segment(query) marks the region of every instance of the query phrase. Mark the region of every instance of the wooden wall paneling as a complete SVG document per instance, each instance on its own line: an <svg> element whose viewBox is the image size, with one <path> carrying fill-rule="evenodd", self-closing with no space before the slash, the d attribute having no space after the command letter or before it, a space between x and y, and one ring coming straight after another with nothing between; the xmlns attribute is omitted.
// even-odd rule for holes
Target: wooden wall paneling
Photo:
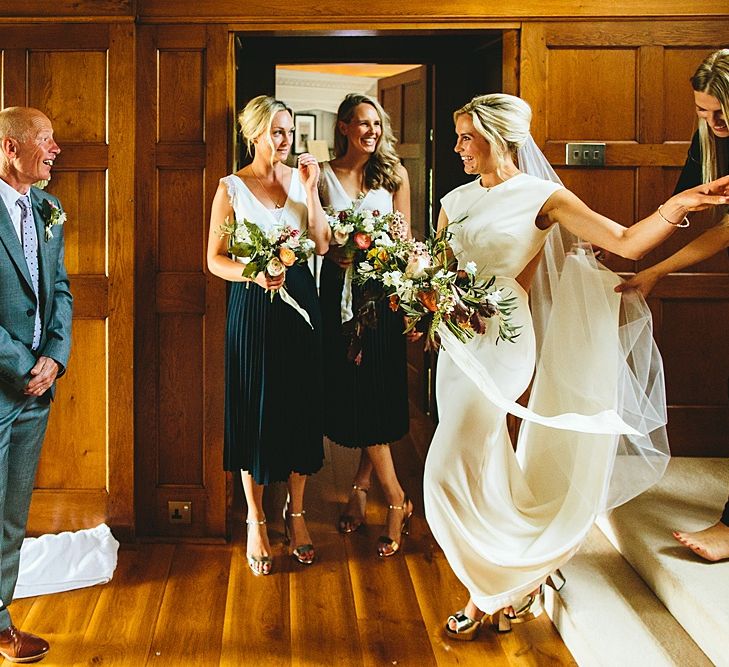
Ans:
<svg viewBox="0 0 729 667"><path fill-rule="evenodd" d="M134 116L132 45L135 31L130 22L123 26L69 24L64 26L37 24L0 26L3 47L2 104L35 105L50 116L62 151L47 189L60 197L69 216L65 226L67 267L74 296L73 346L68 371L59 385L40 462L28 526L31 534L95 526L105 520L123 540L133 533L132 461L133 413L128 398L131 394L132 317L131 290L133 272L129 223L132 216L133 183L133 133L128 130Z"/></svg>
<svg viewBox="0 0 729 667"><path fill-rule="evenodd" d="M16 0L0 0L0 18L22 20L27 17L36 20L45 18L50 20L64 17L73 21L90 20L94 17L98 19L102 18L107 22L115 18L120 21L130 22L134 15L134 0L24 0L21 4Z"/></svg>
<svg viewBox="0 0 729 667"><path fill-rule="evenodd" d="M557 22L525 24L522 34L522 94L534 107L533 134L568 186L595 209L626 224L649 214L672 193L696 122L689 79L702 57L724 44L729 22L722 19L710 22L692 21ZM675 453L701 455L729 454L729 398L727 394L729 375L723 341L729 322L729 262L725 252L660 283L649 300L654 317L654 328L666 366L670 445ZM692 215L692 227L673 237L638 263L612 257L606 262L612 269L629 272L648 266L678 249L713 223L706 214ZM606 167L597 169L565 167L565 143L597 141L606 143Z"/></svg>
<svg viewBox="0 0 729 667"><path fill-rule="evenodd" d="M502 91L508 94L519 95L520 55L520 31L516 29L505 29L502 33Z"/></svg>
<svg viewBox="0 0 729 667"><path fill-rule="evenodd" d="M111 399L115 408L109 412L108 428L110 445L108 455L109 477L109 502L107 510L110 523L117 527L117 534L122 538L135 533L134 498L134 419L133 402L128 398L134 396L134 263L135 169L136 161L135 142L136 90L135 81L135 27L130 24L118 24L109 26L109 56L108 137L109 153L107 213L108 217L108 237L109 313L108 337L110 354L108 360Z"/></svg>
<svg viewBox="0 0 729 667"><path fill-rule="evenodd" d="M2 52L2 93L0 104L3 108L10 106L22 106L26 104L27 96L26 74L27 68L27 50L23 48L4 48Z"/></svg>
<svg viewBox="0 0 729 667"><path fill-rule="evenodd" d="M154 511L156 500L156 447L158 440L158 410L157 373L159 358L156 330L157 326L156 299L156 249L158 244L156 156L157 90L157 28L141 26L137 29L136 50L136 75L137 105L136 128L136 154L141 157L136 163L135 258L135 358L134 369L135 455L135 504L137 533L141 535L153 533L155 524Z"/></svg>
<svg viewBox="0 0 729 667"><path fill-rule="evenodd" d="M572 0L551 0L547 3L536 0L507 0L485 6L482 0L410 0L406 3L393 3L386 0L371 0L364 11L337 0L304 0L293 7L285 0L258 0L242 3L237 0L203 0L182 3L176 0L137 0L137 13L142 22L218 22L231 23L257 21L259 26L268 24L278 26L284 21L306 25L329 24L337 20L350 22L350 28L360 27L371 28L374 20L404 23L421 22L442 23L444 19L452 23L466 23L470 20L498 19L528 19L615 17L619 19L644 16L726 16L727 10L724 0L620 0L607 4L602 0L586 0L576 3Z"/></svg>
<svg viewBox="0 0 729 667"><path fill-rule="evenodd" d="M224 418L224 347L227 307L227 287L225 282L206 272L206 321L205 354L204 437L206 445L204 460L211 501L207 504L206 524L210 534L230 536L230 499L232 488L227 475L222 473L223 428ZM219 179L231 171L234 159L233 138L235 123L235 79L234 36L227 26L208 26L206 36L208 72L206 78L206 159L204 211L205 230L207 230L210 210ZM201 245L205 252L207 235Z"/></svg>
<svg viewBox="0 0 729 667"><path fill-rule="evenodd" d="M226 536L226 477L222 469L224 323L226 298L225 283L205 273L205 252L209 210L218 179L228 172L230 124L228 70L233 68L229 57L228 32L225 27L172 26L140 29L138 43L139 136L138 151L152 156L138 182L137 237L138 252L137 329L137 426L137 501L139 529L142 534L201 538ZM193 502L191 525L169 524L167 502L189 501Z"/></svg>

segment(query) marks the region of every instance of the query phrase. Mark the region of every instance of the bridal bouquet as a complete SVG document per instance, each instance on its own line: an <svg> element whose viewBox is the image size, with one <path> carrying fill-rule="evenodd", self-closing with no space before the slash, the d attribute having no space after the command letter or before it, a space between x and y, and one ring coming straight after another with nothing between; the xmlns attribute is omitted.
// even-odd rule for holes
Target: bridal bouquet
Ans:
<svg viewBox="0 0 729 667"><path fill-rule="evenodd" d="M264 271L271 277L281 276L287 268L297 263L306 262L313 253L315 244L306 234L288 225L281 225L268 230L264 230L246 219L240 220L227 218L220 229L221 238L228 234L228 252L241 260L244 265L242 276L253 280L259 272Z"/></svg>
<svg viewBox="0 0 729 667"><path fill-rule="evenodd" d="M361 210L354 204L348 208L340 211L328 211L327 216L332 232L332 239L335 245L339 246L344 254L351 258L355 258L367 250L379 239L385 238L389 239L388 232L390 224L396 217L403 218L399 212L382 215L378 210Z"/></svg>
<svg viewBox="0 0 729 667"><path fill-rule="evenodd" d="M456 270L448 256L449 241L452 236L449 226L425 242L408 239L396 229L391 230L394 238L368 250L365 260L358 265L356 280L359 284L379 284L393 311L400 308L408 318L405 333L416 329L427 332L429 346L437 347L436 332L442 322L462 342L486 332L489 320L495 318L498 323L498 339L512 341L519 335L519 327L510 324L510 316L516 306L516 298L509 293L495 287L495 277L485 280L478 277L476 264L470 261L463 270ZM458 219L452 225L463 221Z"/></svg>

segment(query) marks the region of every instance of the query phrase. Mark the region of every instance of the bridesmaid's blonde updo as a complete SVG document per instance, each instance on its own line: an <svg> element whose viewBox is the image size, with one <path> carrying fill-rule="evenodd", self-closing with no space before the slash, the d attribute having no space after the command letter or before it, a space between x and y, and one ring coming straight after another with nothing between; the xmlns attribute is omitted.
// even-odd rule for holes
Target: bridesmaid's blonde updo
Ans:
<svg viewBox="0 0 729 667"><path fill-rule="evenodd" d="M361 104L368 104L374 108L380 119L382 132L374 152L365 166L364 171L365 186L369 189L377 189L382 188L391 193L397 192L402 183L402 179L396 170L401 161L395 150L396 140L391 128L390 118L377 100L367 95L356 93L349 93L339 105L336 119L347 124L353 119L355 108ZM339 131L338 122L335 125L334 152L336 157L340 157L346 154L348 147L348 139Z"/></svg>
<svg viewBox="0 0 729 667"><path fill-rule="evenodd" d="M248 154L251 155L251 148L255 139L261 136L265 136L266 140L273 150L273 143L270 136L273 119L276 114L281 111L291 112L283 102L270 96L260 95L250 100L239 114L238 119L242 135L246 143Z"/></svg>
<svg viewBox="0 0 729 667"><path fill-rule="evenodd" d="M497 163L497 174L501 175L501 169L508 154L515 158L517 151L526 141L529 135L530 123L532 114L530 106L521 98L506 94L496 93L477 96L468 103L454 112L454 122L460 115L469 115L477 132L485 138L494 153Z"/></svg>

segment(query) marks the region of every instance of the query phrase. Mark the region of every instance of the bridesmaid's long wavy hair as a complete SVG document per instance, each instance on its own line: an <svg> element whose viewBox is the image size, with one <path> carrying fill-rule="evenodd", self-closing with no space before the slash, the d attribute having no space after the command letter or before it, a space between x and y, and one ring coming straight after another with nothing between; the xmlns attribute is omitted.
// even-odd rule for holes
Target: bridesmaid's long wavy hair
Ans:
<svg viewBox="0 0 729 667"><path fill-rule="evenodd" d="M719 101L726 122L729 122L729 49L720 49L708 56L699 66L690 80L694 91L711 95ZM699 138L702 156L702 176L705 183L724 175L728 158L726 141L718 142L716 137L709 127L705 119L699 117L698 124Z"/></svg>
<svg viewBox="0 0 729 667"><path fill-rule="evenodd" d="M478 96L453 113L454 123L460 115L469 115L477 132L487 140L494 154L497 164L496 174L503 179L502 168L505 164L506 156L510 155L516 161L517 151L528 139L532 113L529 105L521 98L506 94L495 93Z"/></svg>
<svg viewBox="0 0 729 667"><path fill-rule="evenodd" d="M271 149L274 147L271 137L271 129L274 116L280 111L285 111L291 114L291 110L281 101L267 95L260 95L250 100L238 115L238 120L243 138L246 143L248 155L252 154L251 148L255 138L264 135Z"/></svg>
<svg viewBox="0 0 729 667"><path fill-rule="evenodd" d="M363 94L351 93L346 96L339 106L337 114L337 122L335 126L334 149L335 157L341 157L346 154L348 147L348 139L339 131L339 121L348 123L352 120L356 106L363 104L369 104L375 109L380 119L382 132L374 152L369 159L364 169L364 179L367 189L376 189L383 188L391 193L397 192L402 183L402 179L396 170L401 161L395 150L396 140L391 128L390 118L376 99Z"/></svg>

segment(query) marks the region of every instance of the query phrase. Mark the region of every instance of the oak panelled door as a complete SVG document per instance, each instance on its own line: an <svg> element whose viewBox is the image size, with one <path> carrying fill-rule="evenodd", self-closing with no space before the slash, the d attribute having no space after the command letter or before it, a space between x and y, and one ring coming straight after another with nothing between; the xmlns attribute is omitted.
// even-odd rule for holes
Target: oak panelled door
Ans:
<svg viewBox="0 0 729 667"><path fill-rule="evenodd" d="M224 360L226 302L226 282L206 272L205 258L210 206L220 178L230 172L232 127L232 51L227 28L211 26L139 26L137 33L138 146L137 175L136 340L135 361L137 526L139 534L201 538L223 538L226 530L226 477L222 467ZM170 521L170 502L192 504L188 523Z"/></svg>
<svg viewBox="0 0 729 667"><path fill-rule="evenodd" d="M557 169L565 184L595 209L626 224L648 215L673 192L696 123L689 77L703 58L726 42L729 29L728 21L663 21L659 22L601 23L551 23L523 25L521 93L534 110L532 129L537 142L554 165L564 165L566 142L595 141L606 142L606 167L597 169L562 167ZM726 456L729 452L729 357L725 338L729 325L729 262L724 252L665 280L652 292L649 302L654 315L654 332L664 360L669 411L668 433L673 454ZM693 215L691 228L680 230L663 245L637 263L612 256L606 263L616 271L631 272L654 264L699 234L710 224L707 216Z"/></svg>
<svg viewBox="0 0 729 667"><path fill-rule="evenodd" d="M117 528L117 535L125 539L133 529L133 466L132 355L133 321L133 169L134 151L133 114L133 28L132 24L0 26L2 50L2 106L31 105L46 113L54 125L56 139L62 149L47 190L59 197L69 217L65 223L66 261L74 297L73 346L66 375L59 381L32 500L29 530L33 534L95 526L103 520Z"/></svg>

